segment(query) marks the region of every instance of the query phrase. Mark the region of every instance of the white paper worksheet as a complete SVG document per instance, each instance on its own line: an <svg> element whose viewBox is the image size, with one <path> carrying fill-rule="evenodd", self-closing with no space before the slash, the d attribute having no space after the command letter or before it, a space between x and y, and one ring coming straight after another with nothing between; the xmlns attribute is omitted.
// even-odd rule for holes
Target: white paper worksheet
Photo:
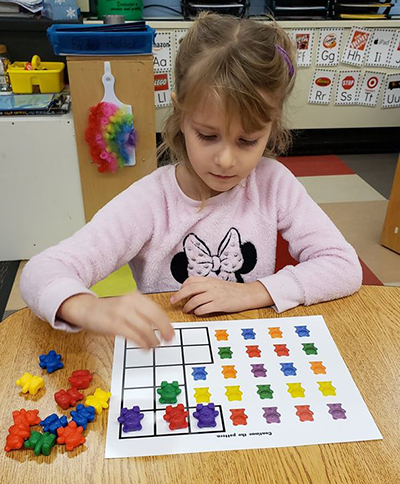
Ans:
<svg viewBox="0 0 400 484"><path fill-rule="evenodd" d="M364 402L329 332L322 316L249 320L211 321L185 323L174 323L175 337L170 343L162 342L159 347L146 351L120 337L116 337L105 458L114 458L305 445L382 439L381 435ZM170 383L177 382L177 403L171 403L172 407L182 404L188 413L186 428L171 430L164 417L168 404L160 403L159 389L163 381ZM140 431L123 432L123 423L117 421L122 408L129 409L138 405L142 414ZM209 427L197 426L205 421L195 417L205 412L213 415L215 419L205 420ZM196 405L203 405L202 412L196 412Z"/></svg>

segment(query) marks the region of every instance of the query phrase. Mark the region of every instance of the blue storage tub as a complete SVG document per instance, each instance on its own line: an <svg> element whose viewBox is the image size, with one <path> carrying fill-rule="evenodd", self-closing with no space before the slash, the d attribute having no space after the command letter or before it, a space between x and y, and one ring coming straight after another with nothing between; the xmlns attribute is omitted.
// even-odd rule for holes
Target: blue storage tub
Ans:
<svg viewBox="0 0 400 484"><path fill-rule="evenodd" d="M89 28L87 25L54 24L47 29L47 36L51 44L56 55L108 55L151 54L154 40L156 34L155 29L145 25L142 30L133 30L119 31L112 30L113 25L108 32L104 26L93 26ZM126 24L127 27L131 24Z"/></svg>

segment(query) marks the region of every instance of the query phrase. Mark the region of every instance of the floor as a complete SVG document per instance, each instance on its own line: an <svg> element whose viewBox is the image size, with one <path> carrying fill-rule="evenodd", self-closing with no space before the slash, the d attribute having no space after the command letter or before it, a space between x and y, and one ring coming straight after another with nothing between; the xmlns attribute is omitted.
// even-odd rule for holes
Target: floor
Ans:
<svg viewBox="0 0 400 484"><path fill-rule="evenodd" d="M364 264L364 270L369 273L370 282L400 286L400 255L381 246L380 239L398 156L398 153L388 154L304 156L300 157L288 157L280 159L298 178L310 195L322 208L338 227L349 242L355 247L360 258ZM3 318L15 311L26 306L19 293L19 280L21 272L26 262L21 261L8 300Z"/></svg>

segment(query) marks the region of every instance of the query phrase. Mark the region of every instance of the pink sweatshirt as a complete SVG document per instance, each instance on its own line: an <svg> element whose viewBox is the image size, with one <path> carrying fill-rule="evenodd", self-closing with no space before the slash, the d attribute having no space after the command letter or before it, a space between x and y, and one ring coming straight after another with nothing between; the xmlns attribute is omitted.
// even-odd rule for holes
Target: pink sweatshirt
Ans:
<svg viewBox="0 0 400 484"><path fill-rule="evenodd" d="M33 257L24 269L21 279L21 295L34 313L54 327L71 331L77 330L64 321L55 318L60 304L69 297L81 293L92 293L89 288L128 262L138 287L144 293L178 290L182 282L189 276L211 276L234 282L250 282L259 280L269 292L279 313L301 304L308 305L349 295L357 291L361 286L362 272L357 255L328 217L309 196L305 189L286 167L274 160L264 158L243 182L229 191L209 199L203 209L199 210L200 202L188 198L179 187L175 174L175 166L162 167L132 185L100 210L89 223L71 237ZM288 242L291 255L300 262L297 266L287 266L274 274L278 230Z"/></svg>

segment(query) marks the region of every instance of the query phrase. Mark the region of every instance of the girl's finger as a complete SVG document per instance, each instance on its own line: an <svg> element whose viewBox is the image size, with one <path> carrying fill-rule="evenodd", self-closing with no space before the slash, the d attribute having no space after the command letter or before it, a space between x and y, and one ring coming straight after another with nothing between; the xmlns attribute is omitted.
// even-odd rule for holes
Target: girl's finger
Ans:
<svg viewBox="0 0 400 484"><path fill-rule="evenodd" d="M128 324L122 324L117 330L119 335L120 335L131 341L132 341L140 347L145 349L149 349L149 346L145 339L130 325Z"/></svg>
<svg viewBox="0 0 400 484"><path fill-rule="evenodd" d="M200 294L190 298L183 308L183 312L187 313L192 311L198 307L208 303L212 301L212 297L210 293L209 292L205 292L205 293Z"/></svg>
<svg viewBox="0 0 400 484"><path fill-rule="evenodd" d="M126 324L132 327L135 332L140 335L141 339L145 341L147 348L156 347L159 343L149 322L146 317L141 314L137 311L130 314L125 320Z"/></svg>
<svg viewBox="0 0 400 484"><path fill-rule="evenodd" d="M215 307L215 303L214 302L210 302L198 307L194 310L194 314L198 316L200 316L212 313L219 312L219 310Z"/></svg>
<svg viewBox="0 0 400 484"><path fill-rule="evenodd" d="M204 293L207 289L207 285L203 283L204 284L202 284L196 283L198 284L189 285L186 287L181 287L181 289L176 293L172 296L171 300L174 304L184 299L192 297L199 294Z"/></svg>
<svg viewBox="0 0 400 484"><path fill-rule="evenodd" d="M148 323L151 327L155 327L160 330L161 337L165 340L170 341L174 336L174 330L168 317L166 313L155 303L148 298L144 297L143 304L139 310L141 315ZM157 344L159 343L157 339Z"/></svg>

